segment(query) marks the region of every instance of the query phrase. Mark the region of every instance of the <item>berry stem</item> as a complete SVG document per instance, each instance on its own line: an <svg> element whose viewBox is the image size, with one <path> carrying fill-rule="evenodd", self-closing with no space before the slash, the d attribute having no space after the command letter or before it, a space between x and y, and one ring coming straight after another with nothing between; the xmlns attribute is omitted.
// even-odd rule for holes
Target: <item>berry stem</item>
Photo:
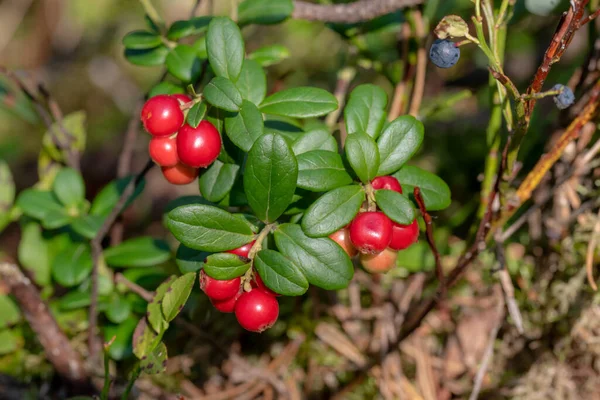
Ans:
<svg viewBox="0 0 600 400"><path fill-rule="evenodd" d="M249 259L253 260L254 256L262 249L262 243L267 236L274 230L278 223L272 223L268 224L262 229L257 238L248 255Z"/></svg>
<svg viewBox="0 0 600 400"><path fill-rule="evenodd" d="M376 211L377 206L376 205L375 195L375 191L370 183L369 183L364 186L365 188L366 193L367 197L367 210L371 212Z"/></svg>

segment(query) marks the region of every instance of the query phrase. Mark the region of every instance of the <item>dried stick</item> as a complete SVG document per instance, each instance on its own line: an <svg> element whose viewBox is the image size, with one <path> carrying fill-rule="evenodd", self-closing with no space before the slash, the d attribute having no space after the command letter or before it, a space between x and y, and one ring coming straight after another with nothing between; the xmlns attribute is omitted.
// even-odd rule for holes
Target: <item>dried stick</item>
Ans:
<svg viewBox="0 0 600 400"><path fill-rule="evenodd" d="M338 23L353 23L370 20L375 18L395 11L404 8L424 3L424 0L360 0L353 3L332 5L321 5L297 0L294 5L293 18L317 21L322 21Z"/></svg>
<svg viewBox="0 0 600 400"><path fill-rule="evenodd" d="M593 272L594 258L597 246L600 239L600 210L597 215L597 220L594 226L590 241L587 248L586 257L586 273L588 282L594 291L597 291L598 289L594 279Z"/></svg>
<svg viewBox="0 0 600 400"><path fill-rule="evenodd" d="M422 103L425 86L426 71L427 63L427 56L424 44L426 35L425 30L425 26L422 14L420 10L414 10L413 14L415 29L415 34L418 45L415 81L412 96L409 112L410 115L417 117Z"/></svg>

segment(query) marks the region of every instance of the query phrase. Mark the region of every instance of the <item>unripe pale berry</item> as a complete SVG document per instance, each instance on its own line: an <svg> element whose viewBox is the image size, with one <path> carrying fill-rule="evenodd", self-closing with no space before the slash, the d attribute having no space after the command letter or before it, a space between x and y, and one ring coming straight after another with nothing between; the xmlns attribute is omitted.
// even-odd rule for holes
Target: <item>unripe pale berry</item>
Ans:
<svg viewBox="0 0 600 400"><path fill-rule="evenodd" d="M350 257L354 257L358 252L352 243L350 239L349 231L347 228L343 228L329 235L329 238L336 242Z"/></svg>
<svg viewBox="0 0 600 400"><path fill-rule="evenodd" d="M161 137L154 137L150 140L149 147L149 155L156 164L162 167L170 167L175 166L179 162L176 145L176 138L173 136L163 136Z"/></svg>
<svg viewBox="0 0 600 400"><path fill-rule="evenodd" d="M235 315L240 325L246 330L254 332L261 332L273 326L277 319L279 314L279 305L275 297L261 290L255 289L242 294L237 301L235 307Z"/></svg>
<svg viewBox="0 0 600 400"><path fill-rule="evenodd" d="M195 128L191 127L190 125L186 124L180 129L177 135L177 149L179 158L181 162L189 166L198 168L201 167L206 167L214 162L220 154L222 142L220 135L216 128L209 121L203 121Z"/></svg>
<svg viewBox="0 0 600 400"><path fill-rule="evenodd" d="M392 222L383 212L364 212L357 215L352 222L349 229L351 241L355 248L362 253L367 253L374 254L382 251L387 248L391 240L392 234Z"/></svg>
<svg viewBox="0 0 600 400"><path fill-rule="evenodd" d="M430 49L429 56L430 60L439 68L449 68L455 65L458 61L460 57L460 50L452 41L446 40L437 39L432 45Z"/></svg>
<svg viewBox="0 0 600 400"><path fill-rule="evenodd" d="M240 287L240 290L237 294L232 297L228 299L222 300L216 300L210 297L211 304L218 310L224 313L233 313L235 308L235 304L243 292Z"/></svg>
<svg viewBox="0 0 600 400"><path fill-rule="evenodd" d="M409 247L417 241L419 236L419 227L417 222L415 218L412 223L408 225L404 225L393 223L392 230L392 238L389 247L395 250L401 250L405 249Z"/></svg>
<svg viewBox="0 0 600 400"><path fill-rule="evenodd" d="M181 110L179 101L174 97L167 95L158 95L149 99L144 105L141 112L141 119L145 129L153 136L167 136L177 132L184 122L184 116Z"/></svg>
<svg viewBox="0 0 600 400"><path fill-rule="evenodd" d="M170 167L161 167L163 175L167 181L175 185L183 185L191 183L198 176L199 172L197 168L190 167L179 163L174 166Z"/></svg>
<svg viewBox="0 0 600 400"><path fill-rule="evenodd" d="M382 189L387 190L392 190L402 194L403 193L402 188L400 184L396 178L391 176L383 176L377 177L371 182L373 189L378 190Z"/></svg>
<svg viewBox="0 0 600 400"><path fill-rule="evenodd" d="M241 284L241 278L238 277L230 280L218 280L209 276L202 270L199 275L199 279L200 289L211 299L220 301L230 299L239 293Z"/></svg>
<svg viewBox="0 0 600 400"><path fill-rule="evenodd" d="M362 265L365 270L371 273L383 273L387 272L396 266L398 254L395 250L388 248L377 254L361 254L359 258Z"/></svg>
<svg viewBox="0 0 600 400"><path fill-rule="evenodd" d="M251 249L255 242L256 241L252 241L252 242L246 244L236 249L230 250L226 252L229 253L237 255L239 255L237 256L248 258L249 253Z"/></svg>

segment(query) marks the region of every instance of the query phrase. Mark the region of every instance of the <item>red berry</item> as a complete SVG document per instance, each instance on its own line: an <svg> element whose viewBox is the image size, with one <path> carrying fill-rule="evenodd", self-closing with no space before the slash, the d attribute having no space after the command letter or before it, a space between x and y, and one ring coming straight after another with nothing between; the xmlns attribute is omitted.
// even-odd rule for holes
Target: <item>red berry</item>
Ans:
<svg viewBox="0 0 600 400"><path fill-rule="evenodd" d="M149 147L149 154L153 161L160 166L165 167L170 167L174 166L179 162L177 154L176 143L176 137L164 136L162 137L155 137L150 140Z"/></svg>
<svg viewBox="0 0 600 400"><path fill-rule="evenodd" d="M246 244L236 249L230 250L226 252L229 253L237 255L239 255L237 256L248 258L249 253L251 249L255 242L256 241L252 241L252 242Z"/></svg>
<svg viewBox="0 0 600 400"><path fill-rule="evenodd" d="M395 177L389 176L383 176L377 177L371 182L373 189L378 190L382 189L391 190L402 193L402 188L399 182Z"/></svg>
<svg viewBox="0 0 600 400"><path fill-rule="evenodd" d="M173 97L180 101L181 104L184 104L189 102L192 101L191 97L185 94L173 94L172 97Z"/></svg>
<svg viewBox="0 0 600 400"><path fill-rule="evenodd" d="M174 166L170 167L162 167L162 172L167 181L175 185L183 185L191 183L198 176L199 172L197 168L193 168L179 163Z"/></svg>
<svg viewBox="0 0 600 400"><path fill-rule="evenodd" d="M242 293L241 289L236 295L228 299L222 300L217 300L210 298L211 304L218 310L225 313L234 313L235 305Z"/></svg>
<svg viewBox="0 0 600 400"><path fill-rule="evenodd" d="M158 95L149 99L144 105L141 112L141 119L145 128L151 135L158 136L166 136L177 132L184 122L184 115L180 108L180 103L175 97L167 95Z"/></svg>
<svg viewBox="0 0 600 400"><path fill-rule="evenodd" d="M221 150L221 138L216 128L209 121L201 121L197 128L193 128L186 123L179 131L177 137L177 147L179 158L184 164L194 167L206 167L215 161Z"/></svg>
<svg viewBox="0 0 600 400"><path fill-rule="evenodd" d="M353 245L350 239L349 235L349 231L347 228L343 228L332 234L328 237L336 242L350 257L354 257L357 253L356 249Z"/></svg>
<svg viewBox="0 0 600 400"><path fill-rule="evenodd" d="M407 248L413 244L418 240L419 234L419 228L416 219L409 225L404 225L393 223L392 230L392 238L389 247L395 250L402 250Z"/></svg>
<svg viewBox="0 0 600 400"><path fill-rule="evenodd" d="M228 280L219 280L209 277L204 271L200 271L199 277L200 289L204 291L207 296L213 300L217 300L221 301L230 299L239 293L241 284L241 278L239 277Z"/></svg>
<svg viewBox="0 0 600 400"><path fill-rule="evenodd" d="M396 251L389 248L377 254L361 254L359 258L362 265L365 270L371 273L384 273L390 270L395 267L398 254Z"/></svg>
<svg viewBox="0 0 600 400"><path fill-rule="evenodd" d="M254 279L250 282L252 287L263 291L271 295L276 297L281 296L281 295L273 291L266 286L256 271L255 271L254 275Z"/></svg>
<svg viewBox="0 0 600 400"><path fill-rule="evenodd" d="M273 326L278 317L279 311L279 306L277 300L274 296L268 294L261 290L254 289L241 295L237 301L235 307L235 315L240 325L246 330L254 332L261 332Z"/></svg>
<svg viewBox="0 0 600 400"><path fill-rule="evenodd" d="M364 212L357 215L352 222L349 229L351 242L360 252L374 254L382 251L387 248L391 240L392 234L392 222L383 212Z"/></svg>

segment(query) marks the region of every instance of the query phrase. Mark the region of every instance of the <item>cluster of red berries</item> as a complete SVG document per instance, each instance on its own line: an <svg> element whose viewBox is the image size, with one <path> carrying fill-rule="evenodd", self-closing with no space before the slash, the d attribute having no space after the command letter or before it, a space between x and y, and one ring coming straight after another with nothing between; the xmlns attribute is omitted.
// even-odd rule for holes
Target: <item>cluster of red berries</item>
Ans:
<svg viewBox="0 0 600 400"><path fill-rule="evenodd" d="M220 153L222 144L220 134L210 122L203 120L196 128L184 123L184 116L181 106L192 101L191 97L181 94L173 95L158 95L151 98L144 104L141 113L141 119L145 129L153 136L149 144L149 153L154 162L159 165L165 178L172 184L182 185L191 183L199 174L199 168L207 167L214 162Z"/></svg>
<svg viewBox="0 0 600 400"><path fill-rule="evenodd" d="M239 323L244 329L254 332L261 332L273 326L279 316L279 305L277 299L278 294L266 287L258 274L254 270L249 292L245 291L242 277L226 280L218 280L210 277L202 270L199 275L200 287L209 298L214 307L218 310L225 313L234 313ZM254 242L252 242L228 252L247 259Z"/></svg>
<svg viewBox="0 0 600 400"><path fill-rule="evenodd" d="M360 252L359 259L364 269L372 273L383 273L388 271L396 265L398 251L408 248L418 240L419 228L416 219L409 225L403 225L393 222L382 211L366 211L358 214L348 226L328 236L341 246L351 258ZM391 190L402 193L401 185L396 178L389 176L382 176L374 179L371 184L374 190Z"/></svg>

